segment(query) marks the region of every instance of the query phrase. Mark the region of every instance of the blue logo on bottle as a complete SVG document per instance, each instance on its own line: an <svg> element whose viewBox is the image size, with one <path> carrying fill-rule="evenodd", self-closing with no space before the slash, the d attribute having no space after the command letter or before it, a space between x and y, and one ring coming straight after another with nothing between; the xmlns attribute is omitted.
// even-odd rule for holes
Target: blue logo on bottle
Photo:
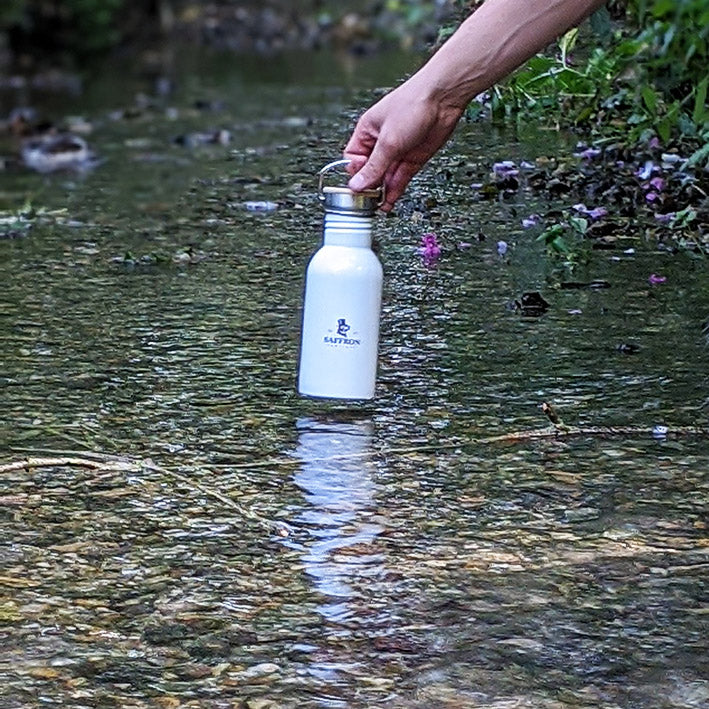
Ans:
<svg viewBox="0 0 709 709"><path fill-rule="evenodd" d="M345 317L337 320L337 335L340 337L326 336L322 339L325 344L336 345L355 346L361 344L361 341L358 339L347 337L347 335L351 329L351 325L347 324Z"/></svg>

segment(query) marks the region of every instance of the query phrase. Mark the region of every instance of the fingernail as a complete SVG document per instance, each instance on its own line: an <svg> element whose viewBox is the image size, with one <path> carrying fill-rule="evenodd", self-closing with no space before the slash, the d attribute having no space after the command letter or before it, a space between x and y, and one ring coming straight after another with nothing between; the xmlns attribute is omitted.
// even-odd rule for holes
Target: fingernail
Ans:
<svg viewBox="0 0 709 709"><path fill-rule="evenodd" d="M351 190L355 191L359 191L365 188L365 180L361 173L356 173L349 181L348 185Z"/></svg>

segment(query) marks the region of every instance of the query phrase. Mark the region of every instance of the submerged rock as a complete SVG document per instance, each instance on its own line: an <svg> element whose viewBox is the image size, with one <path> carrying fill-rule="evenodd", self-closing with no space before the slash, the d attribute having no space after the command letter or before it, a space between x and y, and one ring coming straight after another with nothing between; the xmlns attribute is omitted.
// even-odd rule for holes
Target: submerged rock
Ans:
<svg viewBox="0 0 709 709"><path fill-rule="evenodd" d="M277 210L280 205L276 202L264 200L253 200L244 202L243 205L244 209L251 212L271 212Z"/></svg>
<svg viewBox="0 0 709 709"><path fill-rule="evenodd" d="M532 317L537 317L542 315L549 309L550 305L539 292L527 292L522 294L520 298L514 302L515 308L520 311L522 315Z"/></svg>
<svg viewBox="0 0 709 709"><path fill-rule="evenodd" d="M611 284L607 281L600 279L595 279L591 281L563 281L558 285L562 290L583 289L597 290L602 289L610 288Z"/></svg>
<svg viewBox="0 0 709 709"><path fill-rule="evenodd" d="M97 164L96 156L89 148L85 140L78 136L70 133L54 134L28 139L22 144L21 155L23 163L29 168L41 173L48 173L65 170L82 171L89 169Z"/></svg>
<svg viewBox="0 0 709 709"><path fill-rule="evenodd" d="M203 132L197 132L176 136L173 142L186 147L191 148L203 145L218 145L227 146L231 141L231 132L225 129L220 129L215 131Z"/></svg>

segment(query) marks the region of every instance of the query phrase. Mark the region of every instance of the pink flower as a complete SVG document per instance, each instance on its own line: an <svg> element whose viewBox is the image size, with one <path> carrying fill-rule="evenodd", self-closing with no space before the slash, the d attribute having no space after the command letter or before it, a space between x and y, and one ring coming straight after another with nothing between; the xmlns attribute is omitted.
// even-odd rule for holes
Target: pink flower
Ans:
<svg viewBox="0 0 709 709"><path fill-rule="evenodd" d="M665 283L668 279L664 276L658 275L659 274L651 273L647 281L652 285L657 285Z"/></svg>

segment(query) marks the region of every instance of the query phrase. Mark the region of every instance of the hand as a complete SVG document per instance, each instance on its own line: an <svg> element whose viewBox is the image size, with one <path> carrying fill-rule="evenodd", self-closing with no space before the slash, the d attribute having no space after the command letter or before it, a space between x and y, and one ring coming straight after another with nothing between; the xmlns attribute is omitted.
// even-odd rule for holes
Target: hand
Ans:
<svg viewBox="0 0 709 709"><path fill-rule="evenodd" d="M352 176L348 186L355 191L385 185L385 202L380 209L390 211L396 200L402 195L411 179L444 144L452 133L463 112L464 106L446 105L432 97L429 91L414 76L382 99L362 115L344 151L344 157L351 161L348 170Z"/></svg>
<svg viewBox="0 0 709 709"><path fill-rule="evenodd" d="M386 191L383 211L389 211L412 178L449 138L469 101L508 74L536 52L600 6L604 0L526 0L524 12L520 12L520 0L486 0L458 29L419 71L363 114L344 150L344 157L350 160L350 189L358 191L384 184Z"/></svg>

